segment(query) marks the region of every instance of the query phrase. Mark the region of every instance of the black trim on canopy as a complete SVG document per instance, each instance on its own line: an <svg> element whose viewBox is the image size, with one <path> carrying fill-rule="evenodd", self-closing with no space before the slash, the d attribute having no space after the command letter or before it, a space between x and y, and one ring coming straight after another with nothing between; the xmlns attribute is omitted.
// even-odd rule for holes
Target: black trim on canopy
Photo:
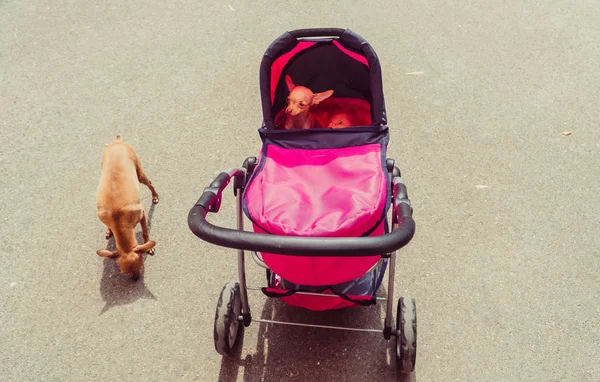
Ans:
<svg viewBox="0 0 600 382"><path fill-rule="evenodd" d="M315 149L330 149L360 146L371 144L382 144L384 153L389 141L388 126L366 126L364 127L352 127L341 129L318 128L308 129L286 130L280 130L276 129L272 130L263 128L259 129L260 136L264 144L270 144L284 148L308 150Z"/></svg>

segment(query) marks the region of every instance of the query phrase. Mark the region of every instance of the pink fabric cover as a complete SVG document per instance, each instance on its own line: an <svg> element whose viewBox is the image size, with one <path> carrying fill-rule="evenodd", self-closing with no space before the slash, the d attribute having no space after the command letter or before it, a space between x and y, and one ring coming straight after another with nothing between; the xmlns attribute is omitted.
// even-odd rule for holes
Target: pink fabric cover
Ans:
<svg viewBox="0 0 600 382"><path fill-rule="evenodd" d="M338 297L326 297L306 295L297 295L293 295L280 298L287 304L292 306L299 307L315 311L319 311L339 309L350 307L356 307L360 305ZM370 296L348 296L358 300L362 298L366 300L370 300Z"/></svg>
<svg viewBox="0 0 600 382"><path fill-rule="evenodd" d="M245 193L247 210L255 231L281 235L328 237L359 237L374 228L373 235L383 235L382 218L386 204L387 190L386 174L382 165L380 144L369 144L363 146L328 149L304 150L283 148L273 145L268 145L266 157L262 158L263 166L258 168ZM263 253L264 262L277 274L295 284L310 285L332 285L352 280L361 276L378 261L379 256L348 258L299 257Z"/></svg>
<svg viewBox="0 0 600 382"><path fill-rule="evenodd" d="M362 276L380 259L379 255L364 257L310 257L290 256L266 253L262 253L263 260L268 267L278 275L287 280L293 283L301 285L317 286L334 285L353 280ZM383 222L368 236L379 236L384 234ZM258 233L266 233L254 224L253 225L254 231Z"/></svg>

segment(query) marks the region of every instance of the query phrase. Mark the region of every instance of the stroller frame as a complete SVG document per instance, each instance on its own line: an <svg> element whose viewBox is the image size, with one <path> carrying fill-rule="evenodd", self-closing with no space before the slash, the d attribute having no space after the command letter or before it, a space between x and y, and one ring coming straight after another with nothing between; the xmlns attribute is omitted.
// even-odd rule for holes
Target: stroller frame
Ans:
<svg viewBox="0 0 600 382"><path fill-rule="evenodd" d="M238 282L227 291L229 284L223 288L217 309L217 316L219 316L219 308L223 307L223 300L230 292L230 299L224 319L232 320L226 327L229 337L234 336L232 343L226 343L224 347L220 347L215 343L218 352L223 355L233 355L239 331L249 326L253 320L260 323L321 328L365 332L382 333L386 340L397 337L396 356L400 370L410 372L414 370L416 354L416 313L414 300L399 299L396 327L392 327L392 317L395 275L396 249L380 256L389 259L387 297L376 297L376 301L386 301L386 311L383 329L343 327L271 320L260 318L252 318L249 305L248 290L262 290L258 287L248 286L246 280L246 260L245 249L251 250L253 260L261 267L269 269L256 253L266 245L258 240L241 243L228 240L227 235L236 233L240 235L255 235L267 239L272 239L271 235L256 234L244 231L244 216L242 206L243 191L257 163L257 157L248 157L241 168L234 168L220 174L215 179L204 191L197 203L191 209L188 216L188 225L195 235L211 243L237 249ZM393 196L392 227L391 234L402 233L400 246L407 244L414 234L415 224L412 218L412 209L401 174L393 159L387 158L388 175L391 179ZM234 182L233 192L236 199L236 210L237 230L213 226L205 218L208 212L217 213L220 208L223 191L233 178ZM308 238L278 237L278 239L294 239L323 242L353 239L364 240L370 238ZM341 298L336 295L321 293L297 291L296 294L323 296L331 298ZM296 250L301 256L307 250ZM237 312L235 302L235 298L239 299ZM290 253L283 248L279 248L280 252ZM218 337L215 326L215 342ZM273 251L271 248L264 251Z"/></svg>
<svg viewBox="0 0 600 382"><path fill-rule="evenodd" d="M399 298L397 307L396 324L393 328L393 311L396 251L410 242L415 232L415 223L412 217L413 212L401 174L393 159L387 158L386 166L392 198L391 203L392 214L391 231L380 236L360 237L304 237L273 235L244 231L243 194L258 163L257 157L248 157L239 168L233 168L219 174L204 191L188 214L188 226L195 235L203 240L219 246L237 249L238 282L226 284L221 293L216 311L214 332L215 346L218 353L225 356L232 356L237 348L239 333L253 321L263 323L377 333L382 333L385 340L396 338L396 357L398 370L405 373L414 371L416 357L416 312L414 299ZM269 268L260 257L258 252L273 253L292 256L338 256L347 257L370 256L377 254L388 260L388 281L386 298L374 296L372 303L386 301L386 311L382 329L345 327L270 320L262 318L252 318L249 304L248 291L260 291L265 289L246 285L246 251L251 251L254 262L271 272ZM218 213L222 200L222 192L233 179L233 193L236 198L236 230L215 226L206 220L207 213ZM287 33L297 38L323 36L340 36L344 33L361 37L348 30L328 28L298 30ZM309 291L295 291L295 294L321 296L332 298L343 298L338 295Z"/></svg>

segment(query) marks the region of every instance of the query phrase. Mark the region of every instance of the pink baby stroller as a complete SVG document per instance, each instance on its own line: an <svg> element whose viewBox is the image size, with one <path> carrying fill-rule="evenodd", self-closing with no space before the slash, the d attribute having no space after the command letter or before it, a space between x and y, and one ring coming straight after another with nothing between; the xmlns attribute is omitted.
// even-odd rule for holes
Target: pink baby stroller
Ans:
<svg viewBox="0 0 600 382"><path fill-rule="evenodd" d="M261 290L268 297L282 298L287 304L312 310L325 310L372 304L384 300L387 306L383 329L344 328L333 326L305 325L382 333L385 339L396 338L397 367L404 372L413 372L416 358L416 313L414 299L398 299L395 328L392 323L395 264L395 252L412 240L415 229L410 202L398 168L385 156L389 138L384 102L380 65L374 50L363 38L347 29L305 29L284 33L269 46L264 55L260 70L260 85L264 120L259 132L263 144L259 156L245 159L242 167L220 173L189 212L188 223L193 233L205 241L238 250L238 281L224 286L217 305L214 328L215 347L220 354L231 356L239 342L240 332L253 321L297 325L303 324L251 318L247 290ZM341 109L352 114L361 125L342 129L320 128L293 130L280 130L288 91L284 81L288 74L296 84L305 86L316 92L333 89L334 95L313 110L322 127L331 115ZM217 227L206 221L207 212L219 212L223 191L232 179L237 203L237 230ZM266 287L254 288L246 285L244 250L251 251L255 262L266 269L267 278ZM375 296L388 267L387 298ZM243 230L243 212L252 223L254 233ZM391 206L391 231L386 217Z"/></svg>

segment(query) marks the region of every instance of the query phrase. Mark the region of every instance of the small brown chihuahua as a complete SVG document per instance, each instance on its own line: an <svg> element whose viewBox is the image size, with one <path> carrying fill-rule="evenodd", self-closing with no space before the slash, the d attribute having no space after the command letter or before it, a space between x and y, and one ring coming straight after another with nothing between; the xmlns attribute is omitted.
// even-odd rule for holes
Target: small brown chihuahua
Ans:
<svg viewBox="0 0 600 382"><path fill-rule="evenodd" d="M319 93L314 93L309 89L303 86L295 86L290 76L286 75L286 84L290 93L287 99L288 105L285 111L286 113L285 128L286 130L295 129L308 129L314 127L318 127L316 119L310 111L311 106L315 105L330 97L334 92L333 90L329 90Z"/></svg>
<svg viewBox="0 0 600 382"><path fill-rule="evenodd" d="M116 259L122 273L129 275L132 279L137 280L141 274L144 262L143 253L147 252L153 256L155 243L149 240L149 236L145 211L140 202L140 192L139 183L146 185L152 193L152 200L154 204L158 203L159 197L143 169L136 153L130 145L122 141L120 135L117 135L115 140L105 148L102 154L101 171L101 176L97 192L97 214L99 218L108 228L105 235L107 239L114 234L117 251L100 250L96 251L99 256ZM141 224L144 244L138 245L134 230L138 223Z"/></svg>

